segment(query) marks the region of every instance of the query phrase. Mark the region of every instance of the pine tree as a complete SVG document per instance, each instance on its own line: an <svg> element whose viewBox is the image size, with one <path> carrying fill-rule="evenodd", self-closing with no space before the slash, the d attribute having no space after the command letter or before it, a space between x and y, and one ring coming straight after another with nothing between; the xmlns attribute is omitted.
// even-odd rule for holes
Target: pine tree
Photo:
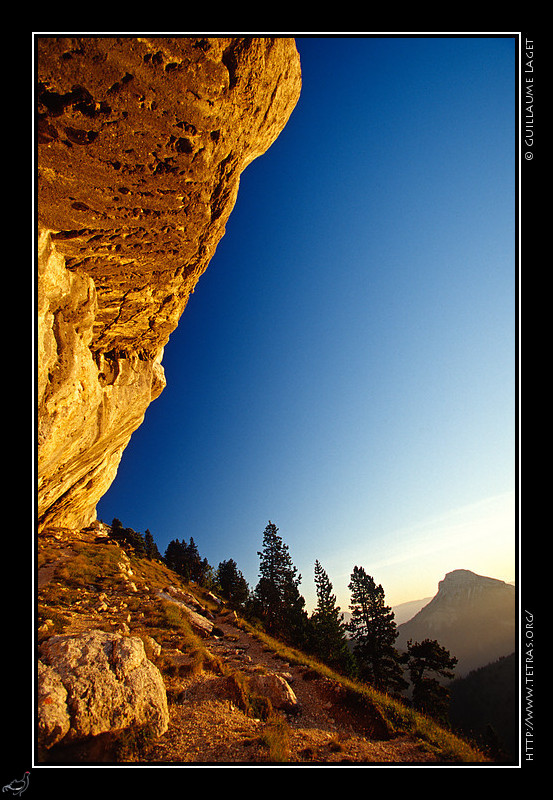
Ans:
<svg viewBox="0 0 553 800"><path fill-rule="evenodd" d="M131 528L127 528L125 531L126 539L132 548L136 557L143 558L146 554L146 549L143 535Z"/></svg>
<svg viewBox="0 0 553 800"><path fill-rule="evenodd" d="M144 536L145 550L146 557L150 560L161 560L161 556L158 549L156 544L154 538L149 529L146 529Z"/></svg>
<svg viewBox="0 0 553 800"><path fill-rule="evenodd" d="M285 638L292 643L301 644L306 633L307 615L304 609L305 601L299 591L302 576L297 574L297 568L293 565L287 546L278 534L278 527L269 521L265 529L263 539L263 550L258 552L260 559L260 579L255 590L255 599L259 613L269 632Z"/></svg>
<svg viewBox="0 0 553 800"><path fill-rule="evenodd" d="M349 585L351 592L351 619L347 626L354 641L354 653L361 678L383 691L394 693L398 693L408 685L402 676L402 668L399 654L393 645L398 634L393 611L384 602L384 592L381 585L376 585L373 578L366 573L363 567L356 566L353 571Z"/></svg>
<svg viewBox="0 0 553 800"><path fill-rule="evenodd" d="M166 549L164 557L165 562L168 568L180 575L183 575L185 566L185 556L183 544L177 539L170 541Z"/></svg>
<svg viewBox="0 0 553 800"><path fill-rule="evenodd" d="M123 528L121 521L117 518L114 518L111 525L111 537L115 539L124 549L128 550L140 558L145 556L146 552L144 539L141 533L135 531L131 528Z"/></svg>
<svg viewBox="0 0 553 800"><path fill-rule="evenodd" d="M113 518L111 525L110 534L111 538L113 538L117 541L122 542L124 537L122 522L117 518Z"/></svg>
<svg viewBox="0 0 553 800"><path fill-rule="evenodd" d="M185 548L185 556L186 570L188 575L187 580L191 580L201 584L201 580L203 572L201 558L197 547L192 537L191 536L189 543Z"/></svg>
<svg viewBox="0 0 553 800"><path fill-rule="evenodd" d="M213 569L205 556L200 562L198 566L196 579L198 584L204 587L211 588L214 583L214 578Z"/></svg>
<svg viewBox="0 0 553 800"><path fill-rule="evenodd" d="M336 596L332 593L333 587L326 572L316 559L314 569L317 598L317 605L310 619L310 648L319 659L330 666L350 675L354 672L354 662L346 637L346 629L340 609L336 604Z"/></svg>
<svg viewBox="0 0 553 800"><path fill-rule="evenodd" d="M194 581L201 585L206 585L210 580L212 569L206 558L202 559L193 538L190 538L188 545L185 540L180 541L177 539L170 542L165 553L164 560L167 566L178 574L187 582Z"/></svg>
<svg viewBox="0 0 553 800"><path fill-rule="evenodd" d="M248 585L233 558L226 561L220 562L217 570L216 577L221 593L229 602L232 608L238 609L245 604L249 595L249 590Z"/></svg>
<svg viewBox="0 0 553 800"><path fill-rule="evenodd" d="M448 688L433 677L429 677L427 673L432 673L446 679L451 679L455 676L453 671L458 659L450 655L449 651L435 640L426 639L421 642L408 641L405 661L408 665L410 677L413 687L413 705L419 710L443 722L447 721L450 695Z"/></svg>

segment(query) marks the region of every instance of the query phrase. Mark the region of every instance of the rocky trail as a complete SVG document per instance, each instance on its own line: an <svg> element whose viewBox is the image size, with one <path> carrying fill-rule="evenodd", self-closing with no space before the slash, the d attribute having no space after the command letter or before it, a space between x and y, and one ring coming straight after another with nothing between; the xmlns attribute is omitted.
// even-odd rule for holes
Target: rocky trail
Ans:
<svg viewBox="0 0 553 800"><path fill-rule="evenodd" d="M39 610L39 654L55 635L77 637L100 631L122 638L130 637L151 643L142 653L160 669L167 699L168 724L162 736L132 742L121 750L120 739L107 733L82 742L56 744L46 755L46 761L59 763L110 762L233 764L287 764L294 765L387 763L400 765L444 763L443 754L416 737L391 733L379 710L335 680L325 676L300 659L287 659L255 635L224 607L206 606L176 582L177 577L162 565L143 567L144 561L130 561L122 548L93 532L81 531L79 540L61 535L46 537L47 555L41 561L37 575ZM199 646L187 647L177 629L159 628L159 616L169 606L185 609ZM104 572L85 575L96 560Z"/></svg>
<svg viewBox="0 0 553 800"><path fill-rule="evenodd" d="M297 700L297 708L279 711L286 730L280 756L285 763L309 765L332 763L434 763L436 759L421 742L405 736L388 737L378 716L348 700L338 684L316 674L311 668L287 662L245 631L216 618L216 624L224 636L204 640L204 645L227 665L246 675L275 674L283 678L291 688ZM211 672L204 672L183 680L176 701L170 705L170 723L168 731L150 750L148 754L152 761L225 763L271 763L271 754L265 743L267 722L244 714L233 701L228 680Z"/></svg>

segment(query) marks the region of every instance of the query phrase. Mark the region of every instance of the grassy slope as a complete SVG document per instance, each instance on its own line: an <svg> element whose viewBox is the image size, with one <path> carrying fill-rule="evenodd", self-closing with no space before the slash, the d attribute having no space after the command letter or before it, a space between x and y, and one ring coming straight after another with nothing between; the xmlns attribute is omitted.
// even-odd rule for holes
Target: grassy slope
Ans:
<svg viewBox="0 0 553 800"><path fill-rule="evenodd" d="M94 616L94 626L112 630L117 621L123 621L130 613L133 619L132 634L146 637L151 636L164 647L177 647L191 656L191 669L208 669L213 657L194 634L183 615L173 604L151 599L154 592L169 585L180 586L194 594L203 605L209 608L212 601L200 587L183 583L182 579L163 564L130 556L128 561L132 575L121 573L122 551L115 543L98 544L90 542L71 542L72 557L60 562L61 547L52 542L40 548L37 566L56 564L53 580L39 590L37 616L39 628L47 619L53 620L54 628L49 634L79 629L78 621ZM393 698L376 691L371 687L345 678L296 649L286 646L244 620L238 622L251 635L261 639L265 645L292 662L301 664L338 683L375 707L392 731L406 733L420 739L446 762L465 763L484 763L488 760L478 750L439 725ZM108 595L112 613L99 616L95 610L101 591ZM170 665L156 658L157 665L170 676ZM129 580L136 586L136 591L130 589Z"/></svg>
<svg viewBox="0 0 553 800"><path fill-rule="evenodd" d="M375 690L370 686L342 676L300 651L285 645L251 626L245 621L240 622L253 635L263 640L266 645L280 654L289 661L310 667L321 675L339 683L351 692L366 700L378 710L392 732L409 734L424 741L430 748L443 756L444 760L466 763L487 763L488 759L474 747L438 724L433 720L418 712L392 697Z"/></svg>

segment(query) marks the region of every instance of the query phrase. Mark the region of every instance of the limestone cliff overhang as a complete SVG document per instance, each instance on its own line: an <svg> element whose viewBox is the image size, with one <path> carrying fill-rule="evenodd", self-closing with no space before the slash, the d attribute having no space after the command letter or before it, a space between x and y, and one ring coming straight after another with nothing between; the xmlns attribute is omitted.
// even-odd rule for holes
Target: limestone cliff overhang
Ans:
<svg viewBox="0 0 553 800"><path fill-rule="evenodd" d="M151 401L164 389L163 350L200 278L213 256L235 202L242 170L271 146L285 126L299 98L301 84L300 61L293 39L284 37L36 37L38 266L37 291L38 524L80 527L94 520L96 504L113 480L123 451Z"/></svg>

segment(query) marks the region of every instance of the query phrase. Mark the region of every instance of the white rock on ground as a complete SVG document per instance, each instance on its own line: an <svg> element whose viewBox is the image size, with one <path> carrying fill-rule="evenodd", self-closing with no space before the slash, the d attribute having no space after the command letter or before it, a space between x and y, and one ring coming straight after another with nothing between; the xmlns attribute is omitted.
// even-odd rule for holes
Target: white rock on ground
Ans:
<svg viewBox="0 0 553 800"><path fill-rule="evenodd" d="M177 606L184 611L195 633L203 637L209 637L213 632L214 624L201 613L194 611L187 603L177 599L174 592L169 593L169 590L165 591L158 590L157 594L160 598Z"/></svg>
<svg viewBox="0 0 553 800"><path fill-rule="evenodd" d="M273 708L280 709L292 713L297 713L299 710L299 705L295 693L284 678L274 672L266 675L254 675L250 676L248 681L251 690L268 698L271 702Z"/></svg>
<svg viewBox="0 0 553 800"><path fill-rule="evenodd" d="M148 725L157 737L167 731L169 720L166 692L161 674L155 665L147 659L142 640L117 633L107 633L97 629L82 634L54 636L42 643L38 675L38 719L39 743L47 749L63 739L69 742L108 732L117 732L133 726Z"/></svg>

